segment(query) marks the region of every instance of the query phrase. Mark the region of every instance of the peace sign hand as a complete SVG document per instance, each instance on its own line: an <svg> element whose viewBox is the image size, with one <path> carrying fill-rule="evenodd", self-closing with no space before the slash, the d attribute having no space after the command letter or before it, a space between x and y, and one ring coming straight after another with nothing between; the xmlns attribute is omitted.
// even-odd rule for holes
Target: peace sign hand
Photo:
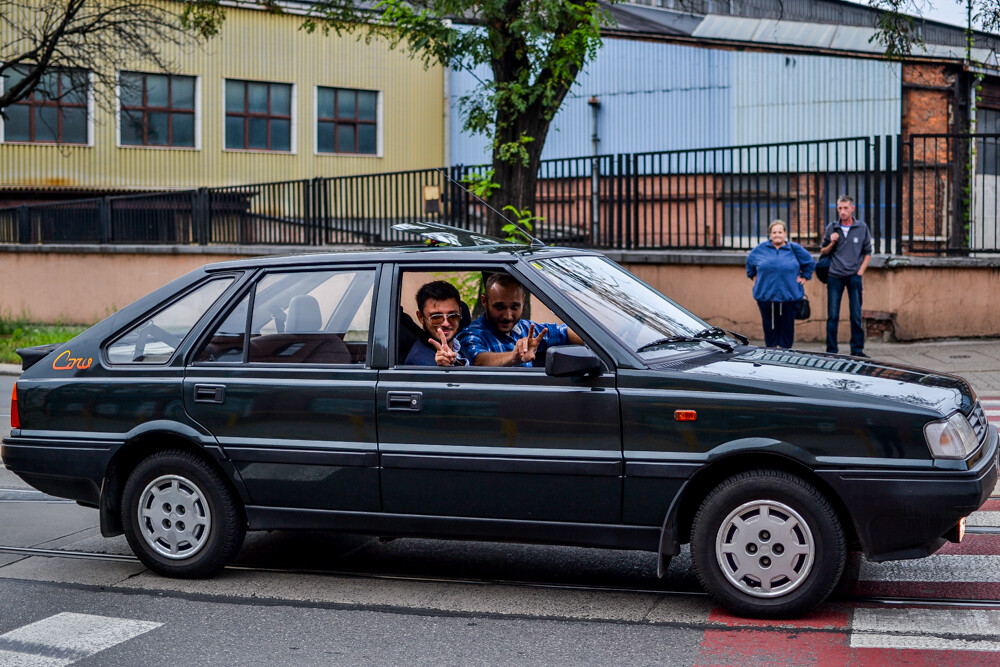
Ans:
<svg viewBox="0 0 1000 667"><path fill-rule="evenodd" d="M536 356L538 346L547 333L547 327L541 329L537 336L534 335L535 325L531 324L529 328L528 336L517 341L515 345L515 354L516 360L520 363L525 363L533 361Z"/></svg>
<svg viewBox="0 0 1000 667"><path fill-rule="evenodd" d="M451 347L443 330L440 327L436 330L441 342L433 338L428 338L429 341L436 350L435 357L435 361L438 366L453 366L457 360L457 353Z"/></svg>

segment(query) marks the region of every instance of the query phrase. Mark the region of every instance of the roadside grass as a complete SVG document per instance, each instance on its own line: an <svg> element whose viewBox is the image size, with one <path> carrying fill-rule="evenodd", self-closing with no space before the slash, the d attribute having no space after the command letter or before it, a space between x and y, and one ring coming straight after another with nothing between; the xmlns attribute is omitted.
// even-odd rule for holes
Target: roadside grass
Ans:
<svg viewBox="0 0 1000 667"><path fill-rule="evenodd" d="M21 360L14 350L20 348L55 343L66 342L89 327L86 326L67 325L57 324L52 325L32 323L21 317L0 316L0 363L12 363L19 364Z"/></svg>

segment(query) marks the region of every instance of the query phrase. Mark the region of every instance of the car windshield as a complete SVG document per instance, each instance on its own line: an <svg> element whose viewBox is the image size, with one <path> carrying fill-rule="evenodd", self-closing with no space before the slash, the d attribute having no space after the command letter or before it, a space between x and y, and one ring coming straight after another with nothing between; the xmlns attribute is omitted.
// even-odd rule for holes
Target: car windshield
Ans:
<svg viewBox="0 0 1000 667"><path fill-rule="evenodd" d="M731 349L725 332L709 325L651 288L611 261L599 256L578 256L533 260L531 264L554 282L562 291L615 335L628 347L642 357L648 359L683 350L687 351L704 347Z"/></svg>

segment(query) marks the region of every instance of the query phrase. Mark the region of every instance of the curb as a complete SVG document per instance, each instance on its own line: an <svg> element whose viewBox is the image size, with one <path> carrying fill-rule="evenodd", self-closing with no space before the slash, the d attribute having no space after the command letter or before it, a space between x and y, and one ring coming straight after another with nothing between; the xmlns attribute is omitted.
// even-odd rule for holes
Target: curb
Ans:
<svg viewBox="0 0 1000 667"><path fill-rule="evenodd" d="M2 363L0 366L0 375L16 376L20 376L22 371L20 364L14 364Z"/></svg>

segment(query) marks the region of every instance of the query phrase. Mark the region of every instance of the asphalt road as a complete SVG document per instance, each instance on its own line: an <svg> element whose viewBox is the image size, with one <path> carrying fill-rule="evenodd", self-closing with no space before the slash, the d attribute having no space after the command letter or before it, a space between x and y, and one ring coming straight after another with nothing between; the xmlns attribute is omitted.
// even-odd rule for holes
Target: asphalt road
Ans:
<svg viewBox="0 0 1000 667"><path fill-rule="evenodd" d="M69 559L0 551L0 665L93 665L226 664L237 665L422 664L658 664L677 665L746 664L1000 664L1000 493L969 520L980 532L930 558L881 564L861 560L839 595L802 620L765 622L732 618L700 593L686 553L674 559L664 580L656 579L656 557L647 553L544 546L408 539L389 540L325 533L252 533L234 566L210 580L172 580L152 574L135 560ZM131 555L124 538L100 537L96 511L40 494L0 468L0 546L72 550L80 554ZM945 608L917 601L887 605L858 601L848 595L950 596L958 602ZM0 401L0 424L8 424L9 402ZM9 395L14 377L0 377L0 390Z"/></svg>

